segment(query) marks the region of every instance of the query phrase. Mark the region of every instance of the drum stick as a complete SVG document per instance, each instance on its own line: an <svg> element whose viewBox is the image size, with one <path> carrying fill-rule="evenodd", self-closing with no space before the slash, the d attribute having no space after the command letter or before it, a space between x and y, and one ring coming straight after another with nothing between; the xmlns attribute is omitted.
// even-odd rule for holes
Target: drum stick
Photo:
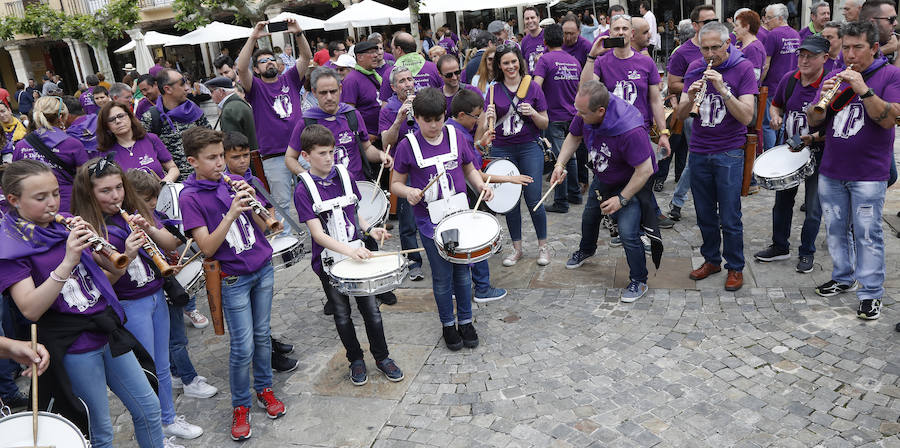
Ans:
<svg viewBox="0 0 900 448"><path fill-rule="evenodd" d="M438 174L438 175L429 182L422 190L423 193L430 189L433 184L446 172L444 171L439 173Z"/></svg>
<svg viewBox="0 0 900 448"><path fill-rule="evenodd" d="M376 257L393 256L425 251L425 248L417 248L415 249L410 249L398 251L388 252L383 252L373 253L372 258Z"/></svg>
<svg viewBox="0 0 900 448"><path fill-rule="evenodd" d="M380 240L379 245L379 246L383 246L383 244L387 234L387 230L386 227L381 229L383 230Z"/></svg>
<svg viewBox="0 0 900 448"><path fill-rule="evenodd" d="M536 212L537 210L557 185L558 185L559 181L553 181L555 182L551 183L550 187L547 192L543 195L539 202L537 203L533 209L533 212Z"/></svg>
<svg viewBox="0 0 900 448"><path fill-rule="evenodd" d="M178 259L176 264L180 264L182 259L184 258L191 245L193 242L193 237L189 238L185 244L185 247L183 251Z"/></svg>
<svg viewBox="0 0 900 448"><path fill-rule="evenodd" d="M181 265L184 266L185 266L189 264L196 259L201 255L202 255L202 251L199 251L193 255Z"/></svg>
<svg viewBox="0 0 900 448"><path fill-rule="evenodd" d="M384 167L384 166L383 162L380 166L378 174L375 182L376 186L380 186L380 179L382 175ZM385 148L385 153L389 154L390 149L391 145L387 145L386 150ZM374 203L374 198L373 201Z"/></svg>
<svg viewBox="0 0 900 448"><path fill-rule="evenodd" d="M266 238L270 241L279 236L282 232L283 231L277 231L279 232L275 232L267 236Z"/></svg>
<svg viewBox="0 0 900 448"><path fill-rule="evenodd" d="M474 208L472 209L472 213L473 215L480 205L483 199L486 192L486 190L482 190L476 203ZM489 186L491 180L491 176L489 175L485 183L486 186Z"/></svg>
<svg viewBox="0 0 900 448"><path fill-rule="evenodd" d="M33 447L38 448L38 417L39 413L38 404L38 364L32 361L31 382L32 404ZM37 352L37 326L33 322L31 325L31 347L35 354Z"/></svg>

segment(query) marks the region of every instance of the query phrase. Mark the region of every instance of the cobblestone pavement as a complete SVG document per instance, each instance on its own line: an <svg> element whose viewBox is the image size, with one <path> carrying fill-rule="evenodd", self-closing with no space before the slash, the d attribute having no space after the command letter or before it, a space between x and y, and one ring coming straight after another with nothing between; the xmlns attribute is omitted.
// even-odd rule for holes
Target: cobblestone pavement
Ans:
<svg viewBox="0 0 900 448"><path fill-rule="evenodd" d="M723 291L724 273L696 283L686 278L691 266L699 266L699 236L690 201L684 210L685 219L663 233L667 250L659 273L651 272L651 290L633 305L617 300L627 275L622 248L607 248L608 236L601 232L599 253L577 271L565 270L564 263L579 242L581 205L564 215L549 215L552 265L542 268L535 265L537 250L530 221L525 223L526 258L513 268L500 267L500 255L491 259L493 282L511 291L504 300L475 307L481 347L451 353L442 343L429 281L404 284L398 305L381 307L392 356L407 374L404 382L390 383L376 371L369 353L370 384L354 388L346 378L347 363L331 319L321 313L324 296L306 261L277 274L272 332L297 346L300 369L276 376L276 391L289 407L286 417L268 421L257 407L253 412L253 437L242 446L359 446L392 447L423 446L478 447L658 446L723 447L900 446L900 344L892 326L900 320L897 304L900 242L886 224L887 292L882 319L866 322L855 318L855 295L819 298L812 287L829 279L831 266L820 231L815 271L809 274L795 274L796 251L792 260L767 264L748 261L744 288L734 293ZM238 446L228 438L230 407L227 377L227 339L207 330L189 329L190 352L199 372L221 389L213 399L199 400L177 395L176 411L204 427L206 434L197 440L180 442L189 447ZM743 200L745 257L768 245L774 193L766 191ZM130 418L119 403L115 408L119 445L132 447ZM884 214L892 217L900 208L900 193L890 190ZM671 175L658 202L666 205L674 188ZM798 245L800 220L795 208L793 244ZM366 341L360 316L353 311L361 341Z"/></svg>

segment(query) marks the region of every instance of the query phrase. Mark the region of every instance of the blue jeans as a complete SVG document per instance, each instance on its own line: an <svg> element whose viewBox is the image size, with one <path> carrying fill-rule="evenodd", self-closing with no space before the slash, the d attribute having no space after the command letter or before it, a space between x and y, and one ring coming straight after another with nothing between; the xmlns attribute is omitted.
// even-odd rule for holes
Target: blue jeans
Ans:
<svg viewBox="0 0 900 448"><path fill-rule="evenodd" d="M691 154L688 149L686 157L686 163L679 179L676 185L671 202L671 204L680 208L683 207L691 187L690 172L690 160ZM683 125L683 132L684 146L689 149L689 143L692 131L693 118L688 116Z"/></svg>
<svg viewBox="0 0 900 448"><path fill-rule="evenodd" d="M490 278L489 265L487 260L482 260L482 261L469 265L471 272L471 279L476 292L487 292L490 288Z"/></svg>
<svg viewBox="0 0 900 448"><path fill-rule="evenodd" d="M769 109L771 105L774 94L774 89L772 90L767 98L764 119L762 124L763 138L763 149L768 150L776 145L776 131L771 128L770 123L770 118Z"/></svg>
<svg viewBox="0 0 900 448"><path fill-rule="evenodd" d="M818 168L814 173L805 179L805 200L806 208L805 217L801 231L801 241L799 249L799 256L811 256L816 252L815 241L820 227L822 212L818 197ZM790 246L789 242L793 209L799 186L784 190L776 191L773 209L773 245L782 250L789 250Z"/></svg>
<svg viewBox="0 0 900 448"><path fill-rule="evenodd" d="M293 210L293 187L294 176L288 169L285 164L283 155L281 156L268 159L262 161L266 177L272 197L283 210Z"/></svg>
<svg viewBox="0 0 900 448"><path fill-rule="evenodd" d="M871 299L881 299L884 294L885 262L882 220L882 213L887 183L883 181L843 181L832 179L820 174L818 186L823 218L826 228L827 244L833 263L832 279L843 284L852 284L855 277L861 285L857 292L857 296L860 300ZM852 256L851 246L855 247L855 257ZM852 224L852 241L849 233Z"/></svg>
<svg viewBox="0 0 900 448"><path fill-rule="evenodd" d="M187 312L191 312L197 309L196 304L196 296L192 295L189 299L187 304L184 307L184 311Z"/></svg>
<svg viewBox="0 0 900 448"><path fill-rule="evenodd" d="M743 252L743 235L740 192L742 184L744 152L741 147L714 154L691 153L689 159L691 186L698 224L702 238L701 252L706 262L719 266L723 256L726 260L725 269L742 271L745 263Z"/></svg>
<svg viewBox="0 0 900 448"><path fill-rule="evenodd" d="M536 212L532 211L542 196L543 168L544 158L542 150L536 142L529 142L514 146L494 146L491 151L491 156L508 158L518 168L521 174L531 176L534 182L523 187L524 197L535 228L538 240L546 240L547 232L546 212L542 204ZM514 242L522 240L522 230L520 202L513 209L506 213L506 219L511 237Z"/></svg>
<svg viewBox="0 0 900 448"><path fill-rule="evenodd" d="M222 279L222 305L225 319L230 336L229 380L232 397L232 407L251 406L250 381L250 369L252 364L254 390L259 392L272 386L270 323L274 281L274 272L270 263L254 273L238 276L230 276Z"/></svg>
<svg viewBox="0 0 900 448"><path fill-rule="evenodd" d="M603 184L599 181L599 177L595 175L588 191L585 207L583 211L581 225L581 237L578 250L587 255L593 255L596 251L602 212L601 214L600 202L597 196L597 192L603 188Z"/></svg>
<svg viewBox="0 0 900 448"><path fill-rule="evenodd" d="M412 208L406 199L398 196L396 202L396 206L399 228L401 249L405 250L418 248L417 231L414 214ZM407 258L411 261L410 269L422 266L422 258L419 252L407 254Z"/></svg>
<svg viewBox="0 0 900 448"><path fill-rule="evenodd" d="M440 320L443 326L450 326L456 323L461 324L470 323L472 319L472 310L471 303L472 297L470 271L468 265L451 263L440 256L433 240L420 233L420 237L423 243L432 273L433 292L438 310ZM456 314L454 317L453 297L454 293L456 298Z"/></svg>
<svg viewBox="0 0 900 448"><path fill-rule="evenodd" d="M554 204L567 208L570 201L581 200L580 187L578 181L578 171L577 157L570 157L565 166L567 173L565 181L566 185L554 190ZM568 132L569 122L551 122L546 130L544 130L544 135L551 143L553 152L558 155Z"/></svg>
<svg viewBox="0 0 900 448"><path fill-rule="evenodd" d="M190 384L198 375L190 359L187 348L188 340L186 334L183 318L183 312L184 308L172 305L168 305L169 313L169 349L170 369L172 377L178 377L182 380L183 384Z"/></svg>
<svg viewBox="0 0 900 448"><path fill-rule="evenodd" d="M163 436L160 415L160 403L132 351L114 358L108 344L96 350L77 354L66 354L63 359L63 364L72 385L73 393L85 402L88 407L92 446L98 448L112 447L114 437L107 392L107 386L125 405L132 417L135 437L140 448L159 448L163 446Z"/></svg>
<svg viewBox="0 0 900 448"><path fill-rule="evenodd" d="M642 232L640 226L642 216L641 209L641 205L638 200L632 200L623 208L614 213L611 217L616 221L619 234L625 252L626 258L629 268L629 276L630 280L647 283L648 275L644 246L640 239ZM596 195L592 195L596 203L599 210L599 202L596 198Z"/></svg>
<svg viewBox="0 0 900 448"><path fill-rule="evenodd" d="M131 300L122 300L121 303L127 317L126 327L144 347L154 360L157 375L159 383L159 398L161 410L161 422L166 425L174 423L175 415L169 361L169 314L163 290L161 289L155 293L139 299Z"/></svg>

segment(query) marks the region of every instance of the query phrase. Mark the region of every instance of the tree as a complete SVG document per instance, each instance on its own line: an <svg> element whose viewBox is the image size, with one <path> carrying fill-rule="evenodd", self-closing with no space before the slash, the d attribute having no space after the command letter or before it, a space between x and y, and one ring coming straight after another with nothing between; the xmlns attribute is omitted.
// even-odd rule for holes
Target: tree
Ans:
<svg viewBox="0 0 900 448"><path fill-rule="evenodd" d="M214 16L223 13L233 13L240 19L253 24L257 22L267 20L265 12L269 7L283 3L284 0L260 0L254 3L244 0L174 0L173 7L175 14L175 27L182 30L193 30L210 22ZM291 5L302 6L325 3L337 6L338 2L334 0L301 0Z"/></svg>

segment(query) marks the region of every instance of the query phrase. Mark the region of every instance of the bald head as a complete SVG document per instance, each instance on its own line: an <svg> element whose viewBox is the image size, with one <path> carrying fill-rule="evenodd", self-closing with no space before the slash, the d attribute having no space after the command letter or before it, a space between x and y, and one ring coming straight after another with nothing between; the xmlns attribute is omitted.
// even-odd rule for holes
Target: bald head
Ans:
<svg viewBox="0 0 900 448"><path fill-rule="evenodd" d="M636 50L641 51L649 47L650 41L650 27L648 21L641 17L632 17L633 36L631 42L632 45Z"/></svg>
<svg viewBox="0 0 900 448"><path fill-rule="evenodd" d="M863 0L845 0L842 10L845 22L853 22L859 20L859 15L861 8L863 4Z"/></svg>
<svg viewBox="0 0 900 448"><path fill-rule="evenodd" d="M393 42L393 47L398 49L402 54L406 54L415 53L417 49L416 43L412 35L406 32L402 32L395 35Z"/></svg>

